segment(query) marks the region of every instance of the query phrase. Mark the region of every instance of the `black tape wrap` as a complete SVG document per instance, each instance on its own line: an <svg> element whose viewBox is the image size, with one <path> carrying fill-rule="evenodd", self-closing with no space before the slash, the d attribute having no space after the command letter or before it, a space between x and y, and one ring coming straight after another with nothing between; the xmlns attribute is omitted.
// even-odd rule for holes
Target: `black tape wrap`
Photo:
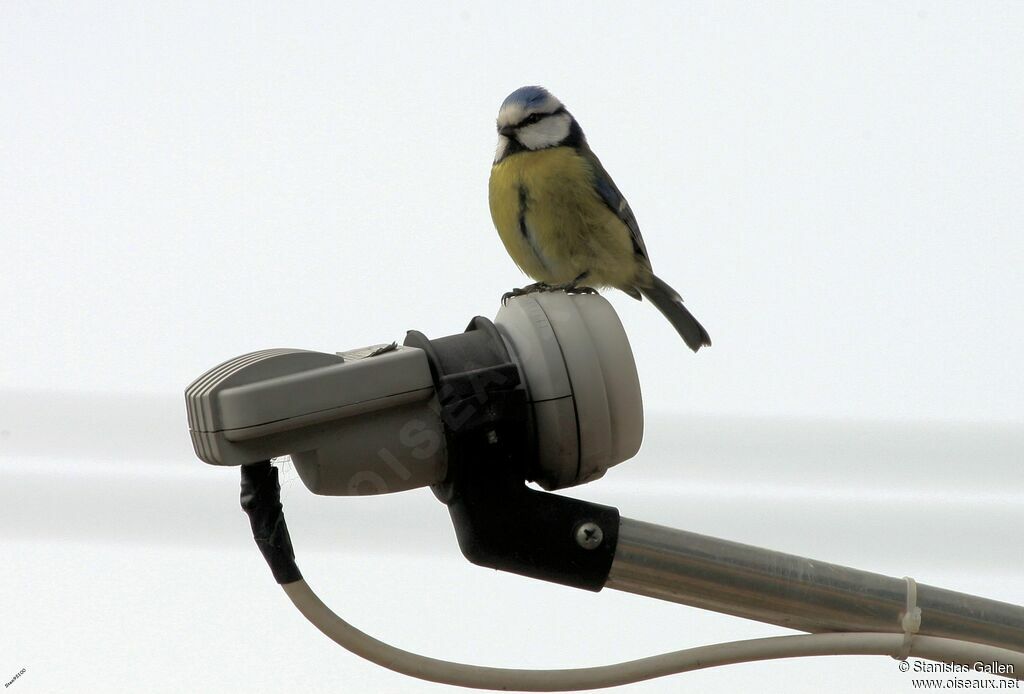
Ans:
<svg viewBox="0 0 1024 694"><path fill-rule="evenodd" d="M278 470L267 461L241 466L241 490L240 499L242 510L248 515L254 539L270 568L277 583L286 584L301 580L302 576L294 560L295 556L280 501L280 487L278 479Z"/></svg>

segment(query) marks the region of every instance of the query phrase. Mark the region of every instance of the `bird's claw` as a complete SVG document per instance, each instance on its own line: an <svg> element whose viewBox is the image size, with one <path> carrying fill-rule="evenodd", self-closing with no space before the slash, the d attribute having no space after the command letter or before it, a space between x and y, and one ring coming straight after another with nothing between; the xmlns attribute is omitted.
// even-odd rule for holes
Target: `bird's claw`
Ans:
<svg viewBox="0 0 1024 694"><path fill-rule="evenodd" d="M555 285L551 285L547 287L547 291L563 291L569 294L598 294L597 290L591 287L585 286L578 285L590 276L590 270L581 273L571 281Z"/></svg>
<svg viewBox="0 0 1024 694"><path fill-rule="evenodd" d="M508 300L512 298L538 292L551 290L551 286L542 282L538 282L521 288L514 288L510 291L503 294L501 300L502 306L507 305Z"/></svg>
<svg viewBox="0 0 1024 694"><path fill-rule="evenodd" d="M550 292L563 291L568 294L597 294L598 292L595 288L576 285L580 278L575 280L559 284L551 285L543 282L539 282L520 288L515 288L510 291L503 294L501 298L501 302L504 307L510 299L517 297L539 292Z"/></svg>
<svg viewBox="0 0 1024 694"><path fill-rule="evenodd" d="M567 283L564 285L555 286L550 289L553 291L562 290L569 294L598 294L599 292L595 288L587 286L578 286L573 283Z"/></svg>

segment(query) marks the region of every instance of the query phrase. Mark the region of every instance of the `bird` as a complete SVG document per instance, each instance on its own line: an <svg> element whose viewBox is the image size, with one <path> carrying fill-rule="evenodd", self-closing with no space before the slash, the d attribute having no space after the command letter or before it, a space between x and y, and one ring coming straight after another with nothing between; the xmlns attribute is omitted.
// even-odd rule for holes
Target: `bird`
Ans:
<svg viewBox="0 0 1024 694"><path fill-rule="evenodd" d="M712 344L708 333L683 304L678 292L653 273L648 253L636 219L629 204L590 147L579 123L553 94L541 86L524 86L512 92L501 104L497 118L498 141L489 179L489 203L492 219L506 250L520 269L538 282L508 293L502 300L525 293L556 290L593 292L593 287L615 287L637 300L646 297L668 320L693 352Z"/></svg>

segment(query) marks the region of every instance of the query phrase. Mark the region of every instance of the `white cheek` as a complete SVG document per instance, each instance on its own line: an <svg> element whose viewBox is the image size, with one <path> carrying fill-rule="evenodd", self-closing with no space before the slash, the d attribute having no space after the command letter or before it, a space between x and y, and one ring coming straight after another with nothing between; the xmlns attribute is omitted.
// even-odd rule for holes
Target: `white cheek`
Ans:
<svg viewBox="0 0 1024 694"><path fill-rule="evenodd" d="M509 145L509 139L503 135L499 135L496 150L494 161L496 163L502 159Z"/></svg>
<svg viewBox="0 0 1024 694"><path fill-rule="evenodd" d="M571 118L568 114L564 113L556 116L551 116L517 131L517 138L524 147L533 150L555 146L569 135L571 124Z"/></svg>

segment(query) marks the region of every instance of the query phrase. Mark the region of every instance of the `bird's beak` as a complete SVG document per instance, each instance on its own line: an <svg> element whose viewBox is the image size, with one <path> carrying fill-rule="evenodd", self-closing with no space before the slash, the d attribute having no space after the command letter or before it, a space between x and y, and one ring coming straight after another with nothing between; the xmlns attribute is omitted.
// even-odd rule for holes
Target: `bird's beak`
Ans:
<svg viewBox="0 0 1024 694"><path fill-rule="evenodd" d="M501 135L511 139L515 137L514 136L517 129L513 126L505 126L498 128L498 133Z"/></svg>

